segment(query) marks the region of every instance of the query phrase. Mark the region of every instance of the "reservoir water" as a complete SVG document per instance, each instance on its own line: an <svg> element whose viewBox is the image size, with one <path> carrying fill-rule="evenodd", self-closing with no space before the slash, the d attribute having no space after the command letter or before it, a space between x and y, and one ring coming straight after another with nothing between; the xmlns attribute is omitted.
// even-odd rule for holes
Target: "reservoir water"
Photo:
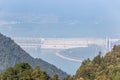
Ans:
<svg viewBox="0 0 120 80"><path fill-rule="evenodd" d="M89 58L91 59L96 55L98 54L94 53L89 54L85 53L81 54L82 53L78 54L67 55L67 52L66 54L64 53L59 53L60 55L66 57L64 58L61 57L55 54L62 51L61 50L53 49L54 50L50 49L41 49L37 50L27 49L26 50L32 57L36 58L40 58L45 61L49 63L54 65L60 69L66 72L71 75L75 74L75 73L79 67L80 67L81 63L79 60L83 60ZM78 57L80 56L81 56L79 59L77 58ZM83 59L80 58L84 57L83 58ZM67 60L66 58L67 56ZM77 56L77 57L76 57L75 56ZM73 58L74 56L74 59Z"/></svg>
<svg viewBox="0 0 120 80"><path fill-rule="evenodd" d="M48 49L36 50L30 50L28 49L26 50L32 57L37 58L41 58L43 60L48 62L49 63L54 65L60 69L61 69L69 74L73 75L73 73L74 75L76 71L79 67L81 63L80 62L72 61L67 60L60 57L55 54L61 50L52 50Z"/></svg>

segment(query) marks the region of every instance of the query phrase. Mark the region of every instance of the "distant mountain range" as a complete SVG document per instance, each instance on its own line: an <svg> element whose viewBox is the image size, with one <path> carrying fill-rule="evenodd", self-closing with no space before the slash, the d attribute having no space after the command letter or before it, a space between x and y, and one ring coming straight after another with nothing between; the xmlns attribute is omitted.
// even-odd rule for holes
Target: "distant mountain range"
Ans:
<svg viewBox="0 0 120 80"><path fill-rule="evenodd" d="M13 66L17 63L21 62L25 62L29 63L32 67L38 66L44 71L51 76L56 75L54 74L58 74L60 78L66 77L67 75L66 73L59 69L55 67L55 66L48 63L40 59L31 57L27 52L26 52L18 45L12 40L10 40L12 39L5 36L0 33L0 70L1 72L5 69L9 67Z"/></svg>

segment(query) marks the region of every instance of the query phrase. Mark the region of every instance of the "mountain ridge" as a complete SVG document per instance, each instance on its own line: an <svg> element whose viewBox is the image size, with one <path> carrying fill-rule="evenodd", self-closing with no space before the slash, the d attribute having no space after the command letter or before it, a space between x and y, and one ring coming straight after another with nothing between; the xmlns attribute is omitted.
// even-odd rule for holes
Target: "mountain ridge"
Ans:
<svg viewBox="0 0 120 80"><path fill-rule="evenodd" d="M74 76L70 77L72 76L68 76L66 80L120 80L120 45L115 45L111 51L106 53L106 54L105 56L101 56L101 52L99 52L99 54L92 59L94 60L90 60L89 58L83 61L81 65Z"/></svg>
<svg viewBox="0 0 120 80"><path fill-rule="evenodd" d="M53 75L57 74L61 77L59 78L63 78L67 76L67 73L64 72L53 65L48 63L49 62L46 62L41 59L34 58L32 57L26 52L18 45L12 40L10 39L12 38L7 37L0 33L0 71L2 71L7 68L11 66L13 66L17 63L21 62L25 62L29 63L32 67L38 66L43 70L49 74L49 76L53 76Z"/></svg>

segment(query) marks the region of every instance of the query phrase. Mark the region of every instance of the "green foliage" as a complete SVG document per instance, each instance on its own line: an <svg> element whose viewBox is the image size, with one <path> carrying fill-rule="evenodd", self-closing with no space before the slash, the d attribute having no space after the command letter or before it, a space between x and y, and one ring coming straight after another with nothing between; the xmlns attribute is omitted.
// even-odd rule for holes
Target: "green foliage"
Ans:
<svg viewBox="0 0 120 80"><path fill-rule="evenodd" d="M28 63L19 63L17 64L13 67L11 67L7 69L1 74L0 75L0 80L58 80L58 76L56 75L55 74L55 78L53 79L49 77L46 73L47 72L45 72L41 70L37 67L36 68L32 68Z"/></svg>
<svg viewBox="0 0 120 80"><path fill-rule="evenodd" d="M44 71L50 76L52 76L56 74L60 75L59 76L59 78L63 78L67 76L67 74L61 70L57 68L53 65L50 64L46 62L41 59L37 59L32 57L26 52L18 45L12 40L9 38L5 36L0 33L0 73L4 71L3 70L7 69L8 67L12 67L16 64L21 62L25 62L28 63L33 67L39 66L39 68L40 68ZM18 68L20 68L19 70L16 70L20 72L24 71L24 68L22 68L22 66ZM28 71L29 73L29 68L31 68L26 64ZM25 65L23 66L24 67L25 67ZM21 75L23 74L18 74ZM17 67L15 68L17 69ZM25 72L24 73L25 75Z"/></svg>
<svg viewBox="0 0 120 80"><path fill-rule="evenodd" d="M53 80L58 80L59 78L57 74L55 74L52 79Z"/></svg>
<svg viewBox="0 0 120 80"><path fill-rule="evenodd" d="M63 80L73 80L73 77L69 75Z"/></svg>
<svg viewBox="0 0 120 80"><path fill-rule="evenodd" d="M99 52L99 54L93 59L93 63L96 64L100 65L100 64L102 60L100 59L102 59L101 56L101 52Z"/></svg>
<svg viewBox="0 0 120 80"><path fill-rule="evenodd" d="M88 59L83 61L80 67L77 71L75 75L71 78L69 77L65 79L68 80L120 80L120 45L118 46L115 45L112 51L107 53L104 57L101 56L101 52L91 61Z"/></svg>
<svg viewBox="0 0 120 80"><path fill-rule="evenodd" d="M26 70L32 69L31 68L31 66L27 63L26 63L22 62L24 63L19 63L14 66L15 70L19 73L24 72Z"/></svg>
<svg viewBox="0 0 120 80"><path fill-rule="evenodd" d="M120 72L118 72L113 76L113 80L120 80Z"/></svg>

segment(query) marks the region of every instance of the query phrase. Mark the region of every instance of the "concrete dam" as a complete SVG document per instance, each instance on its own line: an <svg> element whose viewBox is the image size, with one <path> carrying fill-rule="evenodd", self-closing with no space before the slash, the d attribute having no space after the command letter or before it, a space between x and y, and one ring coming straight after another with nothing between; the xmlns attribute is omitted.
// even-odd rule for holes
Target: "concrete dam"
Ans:
<svg viewBox="0 0 120 80"><path fill-rule="evenodd" d="M116 39L100 38L47 38L31 37L13 37L12 39L24 49L68 49L73 48L84 47L88 47L88 45L97 45L103 47L107 48L105 49L109 51L113 47L113 43L114 43L120 40L120 39Z"/></svg>

